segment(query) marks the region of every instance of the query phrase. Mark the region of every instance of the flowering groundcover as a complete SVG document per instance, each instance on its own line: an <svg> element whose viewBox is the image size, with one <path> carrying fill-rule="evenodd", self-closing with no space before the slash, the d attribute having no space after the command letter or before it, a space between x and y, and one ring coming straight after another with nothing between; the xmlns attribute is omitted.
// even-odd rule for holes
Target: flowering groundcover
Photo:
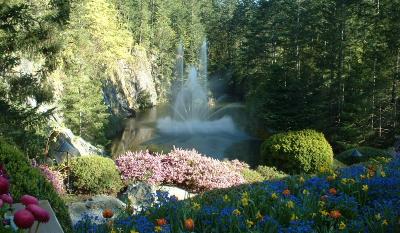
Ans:
<svg viewBox="0 0 400 233"><path fill-rule="evenodd" d="M74 228L76 232L124 232L135 233L172 232L181 233L185 232L212 233L227 232L231 233L248 232L256 233L261 232L293 233L328 232L400 232L400 159L396 158L386 164L369 166L359 165L350 167L335 171L325 171L313 176L294 176L278 181L271 181L205 193L187 201L178 201L173 197L169 197L164 193L158 193L159 202L135 215L128 215L129 211L121 213L112 220L104 219L104 224L92 224L93 216L85 216Z"/></svg>

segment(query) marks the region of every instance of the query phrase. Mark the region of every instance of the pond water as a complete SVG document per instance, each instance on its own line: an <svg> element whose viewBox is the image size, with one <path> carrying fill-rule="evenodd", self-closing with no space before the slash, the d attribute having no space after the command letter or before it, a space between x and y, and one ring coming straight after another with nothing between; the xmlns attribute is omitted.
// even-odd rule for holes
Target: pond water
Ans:
<svg viewBox="0 0 400 233"><path fill-rule="evenodd" d="M209 123L193 122L194 125L174 125L170 117L174 113L170 105L161 105L138 113L135 118L126 119L124 122L124 129L121 135L114 139L111 150L113 155L118 155L130 150L136 150L146 148L152 149L156 147L160 150L168 151L174 147L190 149L195 149L202 154L215 158L221 159L237 159L247 162L253 167L260 164L259 157L259 149L261 141L246 132L247 118L243 106L237 103L223 103L211 109L213 116ZM182 131L180 127L186 128ZM187 127L190 127L188 131Z"/></svg>

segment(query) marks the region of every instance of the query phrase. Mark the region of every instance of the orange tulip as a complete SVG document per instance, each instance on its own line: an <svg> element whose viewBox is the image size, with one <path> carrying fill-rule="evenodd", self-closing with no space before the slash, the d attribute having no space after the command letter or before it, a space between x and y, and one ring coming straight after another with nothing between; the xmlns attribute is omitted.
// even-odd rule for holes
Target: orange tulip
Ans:
<svg viewBox="0 0 400 233"><path fill-rule="evenodd" d="M331 212L330 210L329 216L332 218L337 219L341 217L341 214L339 210L332 210Z"/></svg>
<svg viewBox="0 0 400 233"><path fill-rule="evenodd" d="M167 224L167 220L164 218L160 218L162 219L156 219L156 225L158 226L162 226Z"/></svg>
<svg viewBox="0 0 400 233"><path fill-rule="evenodd" d="M337 190L335 188L331 188L330 190L329 188L329 193L333 195L336 195L337 194Z"/></svg>
<svg viewBox="0 0 400 233"><path fill-rule="evenodd" d="M194 223L193 219L189 218L190 219L186 219L184 223L185 227L185 229L189 231L193 231L194 229Z"/></svg>
<svg viewBox="0 0 400 233"><path fill-rule="evenodd" d="M282 195L289 196L290 194L290 190L289 189L285 189L282 193L284 194Z"/></svg>
<svg viewBox="0 0 400 233"><path fill-rule="evenodd" d="M105 209L103 212L103 217L108 219L109 218L113 217L114 214L112 210L110 209Z"/></svg>

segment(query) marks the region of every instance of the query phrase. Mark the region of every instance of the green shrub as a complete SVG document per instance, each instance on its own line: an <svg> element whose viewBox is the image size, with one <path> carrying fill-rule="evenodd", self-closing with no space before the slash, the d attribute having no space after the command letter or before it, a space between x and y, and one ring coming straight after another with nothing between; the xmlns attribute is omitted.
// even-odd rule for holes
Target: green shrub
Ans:
<svg viewBox="0 0 400 233"><path fill-rule="evenodd" d="M363 147L359 147L347 150L335 156L336 159L348 165L349 165L362 162L366 162L371 159L374 158L379 157L383 157L390 158L391 154L387 151L381 149L370 147L365 147L367 146ZM356 150L361 153L362 156L354 156L352 155L355 150Z"/></svg>
<svg viewBox="0 0 400 233"><path fill-rule="evenodd" d="M18 201L22 195L27 194L35 196L39 199L49 201L57 217L65 232L72 232L71 224L67 208L63 200L59 196L50 183L44 178L39 170L31 166L26 156L15 146L11 145L0 138L0 164L4 164L7 172L11 178L11 182L10 191L14 199Z"/></svg>
<svg viewBox="0 0 400 233"><path fill-rule="evenodd" d="M99 156L84 156L82 157L78 157L71 160L69 165L70 167L70 178L71 186L74 191L78 193L89 194L103 194L105 193L110 194L118 192L123 186L122 180L114 162L112 159Z"/></svg>
<svg viewBox="0 0 400 233"><path fill-rule="evenodd" d="M271 180L280 179L284 178L288 176L287 174L283 172L278 170L274 167L262 166L258 166L256 170L262 177L265 180Z"/></svg>
<svg viewBox="0 0 400 233"><path fill-rule="evenodd" d="M330 168L333 161L333 152L331 147L322 133L317 132L314 130L303 130L299 131L292 131L285 133L281 133L273 135L262 144L261 149L261 154L263 158L267 163L277 167L278 169L292 173L299 173L304 172L309 173L313 173L321 169L326 169Z"/></svg>
<svg viewBox="0 0 400 233"><path fill-rule="evenodd" d="M241 173L243 177L246 181L246 182L250 183L261 182L264 180L262 176L257 171L249 169L250 168L244 168L241 172Z"/></svg>

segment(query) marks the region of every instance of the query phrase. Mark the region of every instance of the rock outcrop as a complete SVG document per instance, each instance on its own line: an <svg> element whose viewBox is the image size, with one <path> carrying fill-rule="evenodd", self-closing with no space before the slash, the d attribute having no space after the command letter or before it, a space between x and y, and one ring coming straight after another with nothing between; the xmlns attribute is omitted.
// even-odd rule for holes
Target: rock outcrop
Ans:
<svg viewBox="0 0 400 233"><path fill-rule="evenodd" d="M106 102L110 107L113 113L120 116L132 116L136 110L140 108L153 106L157 104L157 95L154 81L151 72L151 64L147 58L146 51L138 46L135 46L133 54L134 57L130 61L122 60L117 61L117 66L113 76L107 80L103 89Z"/></svg>

